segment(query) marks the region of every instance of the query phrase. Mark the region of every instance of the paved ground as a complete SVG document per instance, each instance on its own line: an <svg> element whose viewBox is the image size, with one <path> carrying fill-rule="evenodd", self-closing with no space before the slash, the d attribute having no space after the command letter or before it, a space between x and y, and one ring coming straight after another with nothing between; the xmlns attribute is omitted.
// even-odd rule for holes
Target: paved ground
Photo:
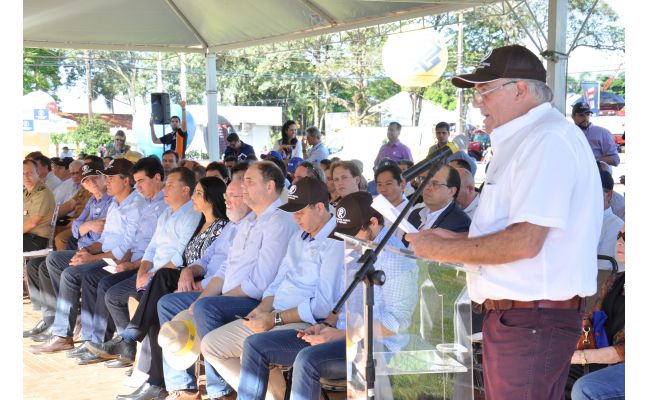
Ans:
<svg viewBox="0 0 650 400"><path fill-rule="evenodd" d="M29 339L23 339L23 399L30 400L108 400L115 399L116 394L127 394L136 389L122 385L126 377L124 373L126 369L113 369L104 367L103 363L84 366L78 366L62 352L53 354L35 355L28 351L29 346L35 343ZM40 314L32 311L29 299L23 299L23 330L31 329L40 320ZM332 400L345 398L342 393L329 396ZM204 392L204 375L199 378L199 383ZM209 399L205 395L203 399Z"/></svg>
<svg viewBox="0 0 650 400"><path fill-rule="evenodd" d="M89 400L114 399L116 394L129 393L134 390L120 384L127 377L123 374L127 369L112 369L104 367L102 363L85 366L79 366L65 356L63 352L59 353L43 355L34 355L27 350L34 342L28 339L23 339L23 399L46 400ZM28 299L24 299L23 304L23 330L31 329L38 321L41 316L32 310Z"/></svg>

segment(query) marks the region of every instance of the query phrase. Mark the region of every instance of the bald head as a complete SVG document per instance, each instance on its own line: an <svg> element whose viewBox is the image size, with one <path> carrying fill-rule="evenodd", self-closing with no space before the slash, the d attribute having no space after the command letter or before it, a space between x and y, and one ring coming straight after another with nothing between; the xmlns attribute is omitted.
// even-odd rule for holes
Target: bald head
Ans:
<svg viewBox="0 0 650 400"><path fill-rule="evenodd" d="M459 192L456 201L463 210L469 206L476 196L474 176L466 169L462 168L456 168L456 169L460 176L461 183Z"/></svg>

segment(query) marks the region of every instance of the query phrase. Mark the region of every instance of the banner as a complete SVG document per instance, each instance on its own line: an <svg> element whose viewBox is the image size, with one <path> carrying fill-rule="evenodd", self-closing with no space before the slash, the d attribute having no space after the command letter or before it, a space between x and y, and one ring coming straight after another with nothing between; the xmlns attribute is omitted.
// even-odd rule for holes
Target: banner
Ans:
<svg viewBox="0 0 650 400"><path fill-rule="evenodd" d="M600 105L600 82L582 82L581 85L583 98L589 105L594 115L599 115Z"/></svg>

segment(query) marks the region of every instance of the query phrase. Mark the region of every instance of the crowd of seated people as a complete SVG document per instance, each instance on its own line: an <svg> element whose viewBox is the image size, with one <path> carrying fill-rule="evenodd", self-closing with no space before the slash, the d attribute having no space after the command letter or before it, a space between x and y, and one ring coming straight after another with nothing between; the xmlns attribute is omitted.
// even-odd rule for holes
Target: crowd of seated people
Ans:
<svg viewBox="0 0 650 400"><path fill-rule="evenodd" d="M372 199L368 186L400 212L418 189L422 192L406 219L417 229L443 229L458 233L468 232L472 215L480 201L471 165L459 156L438 167L429 182L424 181L428 171L406 182L402 173L414 164L412 160L377 159L371 183L366 183L359 161L315 157L315 150L298 148L293 125L289 122L276 150L258 159L234 133L227 156L204 167L195 161L180 159L174 150L133 161L123 158L106 159L85 155L78 161L32 153L23 161L24 252L46 247L55 205L59 204L55 249L45 257L31 259L27 267L31 306L42 313L42 320L22 336L35 342L28 350L37 355L64 351L78 365L106 362L109 367L132 367L137 389L129 394L117 395L117 399L245 399L284 398L288 389L293 399L319 399L321 378L346 379L345 330L355 328L343 317L330 312L345 290L344 244L336 232L377 243L387 234L389 221L371 207ZM415 306L417 272L412 264L385 256L376 260L387 273L387 283L376 295L376 323L390 348L391 337L409 326ZM615 325L607 328L611 348L576 352L573 364L623 364L624 352L620 318L613 318ZM606 293L624 288L624 276L620 272L610 278L597 308L621 312L620 300ZM200 391L194 363L200 351L204 359L205 391ZM587 374L572 385L575 399L588 390ZM604 207L610 208L612 184L603 171ZM278 366L293 367L293 381L289 390ZM410 246L399 231L388 242L397 249ZM312 129L308 145L321 147L320 134ZM608 377L621 372L611 367L598 371ZM139 301L136 310L129 312L129 298ZM297 157L314 154L312 162Z"/></svg>

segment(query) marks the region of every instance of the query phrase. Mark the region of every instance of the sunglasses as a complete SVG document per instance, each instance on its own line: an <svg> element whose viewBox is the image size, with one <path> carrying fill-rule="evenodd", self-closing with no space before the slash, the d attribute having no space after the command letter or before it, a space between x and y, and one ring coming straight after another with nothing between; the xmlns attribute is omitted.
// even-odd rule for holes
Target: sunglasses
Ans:
<svg viewBox="0 0 650 400"><path fill-rule="evenodd" d="M617 236L617 240L620 239L622 239L624 243L625 241L625 232L621 231L620 231Z"/></svg>
<svg viewBox="0 0 650 400"><path fill-rule="evenodd" d="M593 114L590 112L583 112L581 113L577 113L573 114L576 116L583 117Z"/></svg>

